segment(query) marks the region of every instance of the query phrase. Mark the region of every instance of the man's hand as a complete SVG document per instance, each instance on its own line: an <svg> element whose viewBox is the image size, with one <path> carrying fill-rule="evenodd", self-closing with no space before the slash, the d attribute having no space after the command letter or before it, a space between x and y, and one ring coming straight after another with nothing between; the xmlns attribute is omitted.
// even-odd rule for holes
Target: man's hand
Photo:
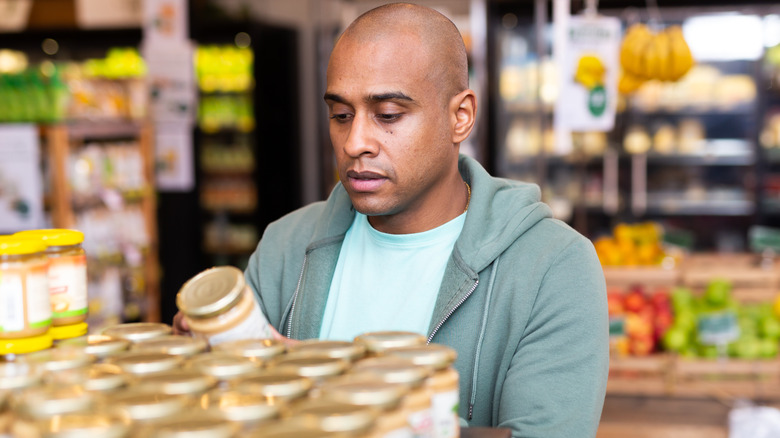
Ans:
<svg viewBox="0 0 780 438"><path fill-rule="evenodd" d="M184 317L184 314L180 311L174 315L172 327L173 329L173 333L177 335L185 335L187 336L192 335L188 324Z"/></svg>

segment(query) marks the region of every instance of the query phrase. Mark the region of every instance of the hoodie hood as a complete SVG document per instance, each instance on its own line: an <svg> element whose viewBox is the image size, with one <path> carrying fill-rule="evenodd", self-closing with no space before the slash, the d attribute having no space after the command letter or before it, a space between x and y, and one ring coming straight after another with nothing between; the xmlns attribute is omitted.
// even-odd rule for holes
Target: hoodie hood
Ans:
<svg viewBox="0 0 780 438"><path fill-rule="evenodd" d="M482 271L503 252L520 236L543 219L553 217L549 207L540 201L541 192L538 186L534 184L495 178L491 176L474 159L461 155L459 161L459 170L465 181L470 184L472 193L471 201L462 232L455 247L464 263L477 272Z"/></svg>

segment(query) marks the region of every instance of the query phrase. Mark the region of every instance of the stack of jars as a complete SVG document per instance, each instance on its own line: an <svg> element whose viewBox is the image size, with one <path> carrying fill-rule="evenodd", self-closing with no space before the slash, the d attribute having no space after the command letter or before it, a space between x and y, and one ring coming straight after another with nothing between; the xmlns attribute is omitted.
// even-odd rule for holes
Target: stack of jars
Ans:
<svg viewBox="0 0 780 438"><path fill-rule="evenodd" d="M3 356L29 353L51 347L53 342L85 335L88 330L86 320L88 311L86 257L82 245L85 236L80 231L63 229L26 230L9 236L0 236L0 352Z"/></svg>
<svg viewBox="0 0 780 438"><path fill-rule="evenodd" d="M250 339L227 341L211 346L205 339L171 334L171 326L158 323L129 323L107 328L103 333L55 342L54 348L16 356L0 364L0 436L29 437L183 437L187 436L210 437L301 437L337 436L369 438L392 437L458 437L458 376L452 367L455 357L454 349L429 343L419 334L400 332L366 333L351 342L312 340L286 345L282 340Z"/></svg>

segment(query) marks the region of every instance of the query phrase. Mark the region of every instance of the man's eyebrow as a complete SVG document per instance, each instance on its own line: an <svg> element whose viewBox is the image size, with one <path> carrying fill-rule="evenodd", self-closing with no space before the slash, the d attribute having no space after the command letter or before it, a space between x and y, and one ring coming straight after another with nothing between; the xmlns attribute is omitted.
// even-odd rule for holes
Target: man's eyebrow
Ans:
<svg viewBox="0 0 780 438"><path fill-rule="evenodd" d="M346 103L344 98L336 94L332 93L325 93L324 98L325 101L333 101L337 103Z"/></svg>
<svg viewBox="0 0 780 438"><path fill-rule="evenodd" d="M386 92L388 93L375 94L369 95L365 100L368 102L372 103L390 100L401 100L405 101L414 102L414 99L407 95L401 92Z"/></svg>

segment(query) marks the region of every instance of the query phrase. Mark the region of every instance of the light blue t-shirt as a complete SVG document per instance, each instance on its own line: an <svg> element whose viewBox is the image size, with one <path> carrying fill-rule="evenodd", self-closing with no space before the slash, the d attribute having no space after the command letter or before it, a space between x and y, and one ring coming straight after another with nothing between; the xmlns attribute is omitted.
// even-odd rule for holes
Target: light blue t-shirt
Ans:
<svg viewBox="0 0 780 438"><path fill-rule="evenodd" d="M434 229L420 233L406 234L388 234L377 231L369 224L367 216L358 213L345 237L330 288L319 336L323 339L351 341L357 335L373 331L400 330L426 334L446 265L465 221L465 213Z"/></svg>

